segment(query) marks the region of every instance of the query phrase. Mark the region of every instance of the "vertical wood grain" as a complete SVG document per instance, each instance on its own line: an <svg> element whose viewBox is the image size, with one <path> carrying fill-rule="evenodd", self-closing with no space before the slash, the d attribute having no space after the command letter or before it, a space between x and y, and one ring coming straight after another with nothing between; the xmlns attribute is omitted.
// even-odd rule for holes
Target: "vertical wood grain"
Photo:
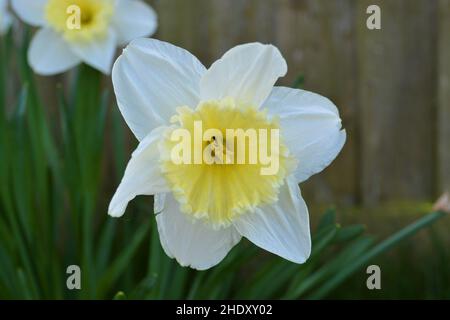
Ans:
<svg viewBox="0 0 450 320"><path fill-rule="evenodd" d="M381 201L397 199L427 199L432 195L434 179L435 141L434 136L436 104L435 82L436 54L435 23L437 14L436 1L409 0L382 1L357 1L357 11L358 21L357 38L360 100L359 105L361 112L361 138L362 187L363 199L366 204L374 204ZM369 4L378 4L382 11L382 30L368 30L365 25L366 9Z"/></svg>
<svg viewBox="0 0 450 320"><path fill-rule="evenodd" d="M310 199L319 202L341 202L353 205L358 199L357 154L358 154L357 137L356 104L357 100L356 57L354 42L354 1L349 0L333 1L321 1L305 0L299 1L285 0L278 2L280 9L278 13L277 43L287 59L289 69L288 76L282 83L289 86L298 75L303 75L305 79L304 89L321 94L329 98L337 105L343 120L343 126L347 129L348 139L343 150L336 160L322 173L311 178L304 186L306 196Z"/></svg>
<svg viewBox="0 0 450 320"><path fill-rule="evenodd" d="M438 56L438 95L437 140L438 144L437 173L438 182L437 191L450 190L450 0L440 0L439 3Z"/></svg>

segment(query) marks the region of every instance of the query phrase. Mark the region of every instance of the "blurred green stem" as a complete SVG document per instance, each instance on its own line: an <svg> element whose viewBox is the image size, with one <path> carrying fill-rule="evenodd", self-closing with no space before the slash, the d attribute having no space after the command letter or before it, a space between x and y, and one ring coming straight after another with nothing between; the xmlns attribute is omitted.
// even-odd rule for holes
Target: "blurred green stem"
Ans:
<svg viewBox="0 0 450 320"><path fill-rule="evenodd" d="M94 283L96 275L93 260L93 240L94 216L100 177L100 165L103 137L102 131L99 138L98 129L100 125L99 118L101 111L101 74L97 71L86 65L79 66L75 89L76 94L73 98L70 105L73 133L72 141L74 150L74 154L68 156L73 158L66 161L72 161L77 168L72 187L72 193L75 206L74 219L79 227L79 234L81 237L81 250L83 277L83 294L85 298L93 298L95 292Z"/></svg>

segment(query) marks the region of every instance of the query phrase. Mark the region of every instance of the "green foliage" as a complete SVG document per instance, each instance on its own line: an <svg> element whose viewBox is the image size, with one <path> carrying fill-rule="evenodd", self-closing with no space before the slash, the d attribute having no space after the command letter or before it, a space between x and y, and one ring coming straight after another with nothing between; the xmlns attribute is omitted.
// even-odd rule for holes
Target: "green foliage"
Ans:
<svg viewBox="0 0 450 320"><path fill-rule="evenodd" d="M22 86L11 109L6 88L8 68L11 64L11 35L3 39L0 50L0 271L0 299L58 299L69 298L100 299L212 299L235 298L251 299L278 298L325 298L374 258L443 216L439 211L428 215L376 245L374 238L366 234L364 225L341 226L337 224L335 209L329 209L313 232L313 250L310 258L304 265L298 265L266 253L246 241L241 241L219 265L207 271L197 271L182 267L165 255L160 245L151 204L138 199L129 207L127 216L119 220L107 217L107 206L112 193L110 185L117 186L129 156L125 146L123 122L107 91L102 86L100 74L85 65L79 68L68 94L58 85L57 94L60 108L56 114L48 114L38 94L35 77L26 62L26 47L19 49L18 62ZM66 287L66 267L73 264L81 265L82 274L82 290L69 291ZM114 166L112 176L105 165L105 159ZM111 120L106 132L107 115ZM105 150L104 145L110 145L113 150ZM296 87L304 81L300 77ZM105 135L110 142L106 144Z"/></svg>
<svg viewBox="0 0 450 320"><path fill-rule="evenodd" d="M305 79L303 75L299 75L294 81L292 84L292 87L297 89L301 89L303 86L305 82Z"/></svg>

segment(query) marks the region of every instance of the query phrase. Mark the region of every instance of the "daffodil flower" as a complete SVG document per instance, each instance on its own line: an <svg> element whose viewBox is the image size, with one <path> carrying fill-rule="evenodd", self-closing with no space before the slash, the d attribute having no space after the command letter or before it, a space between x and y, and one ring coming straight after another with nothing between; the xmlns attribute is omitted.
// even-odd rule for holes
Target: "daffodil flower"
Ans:
<svg viewBox="0 0 450 320"><path fill-rule="evenodd" d="M7 0L0 0L0 35L1 35L5 34L11 25L13 20L11 15L8 10L8 4Z"/></svg>
<svg viewBox="0 0 450 320"><path fill-rule="evenodd" d="M310 255L311 245L308 210L297 185L324 169L337 156L347 139L337 109L331 101L317 94L301 90L275 86L277 79L287 73L287 64L278 49L271 45L252 43L234 47L208 69L188 51L164 42L150 39L133 40L114 64L112 75L114 88L119 108L126 122L140 142L127 166L124 176L109 206L109 215L120 218L124 213L128 202L138 195L155 195L154 208L161 244L167 255L174 258L182 265L201 270L210 268L220 262L243 236L260 247L295 263L304 263ZM259 170L264 165L259 161L253 164L177 164L171 161L172 133L181 128L192 132L196 120L200 120L205 128L216 128L221 131L229 128L254 129L280 129L279 168L274 175L262 175ZM230 141L224 141L222 149L228 148ZM218 149L221 145L211 141Z"/></svg>
<svg viewBox="0 0 450 320"><path fill-rule="evenodd" d="M109 75L114 58L116 47L124 45L136 38L150 36L155 32L157 25L157 17L152 8L140 0L12 0L12 5L15 11L22 20L33 26L40 27L31 42L28 54L28 58L30 65L36 73L43 75L51 75L64 72L83 62L104 73Z"/></svg>

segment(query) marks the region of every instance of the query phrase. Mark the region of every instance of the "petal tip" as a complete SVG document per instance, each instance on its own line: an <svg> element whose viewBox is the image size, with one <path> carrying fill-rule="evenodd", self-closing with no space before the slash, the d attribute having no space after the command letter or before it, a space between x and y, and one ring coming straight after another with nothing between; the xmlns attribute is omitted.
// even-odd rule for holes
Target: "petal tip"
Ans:
<svg viewBox="0 0 450 320"><path fill-rule="evenodd" d="M441 196L435 203L433 207L433 210L447 212L445 213L450 213L450 193L448 192L443 193Z"/></svg>
<svg viewBox="0 0 450 320"><path fill-rule="evenodd" d="M124 212L124 210L118 210L116 206L112 207L110 204L110 208L108 210L108 215L115 218L119 218L119 217L123 216Z"/></svg>

